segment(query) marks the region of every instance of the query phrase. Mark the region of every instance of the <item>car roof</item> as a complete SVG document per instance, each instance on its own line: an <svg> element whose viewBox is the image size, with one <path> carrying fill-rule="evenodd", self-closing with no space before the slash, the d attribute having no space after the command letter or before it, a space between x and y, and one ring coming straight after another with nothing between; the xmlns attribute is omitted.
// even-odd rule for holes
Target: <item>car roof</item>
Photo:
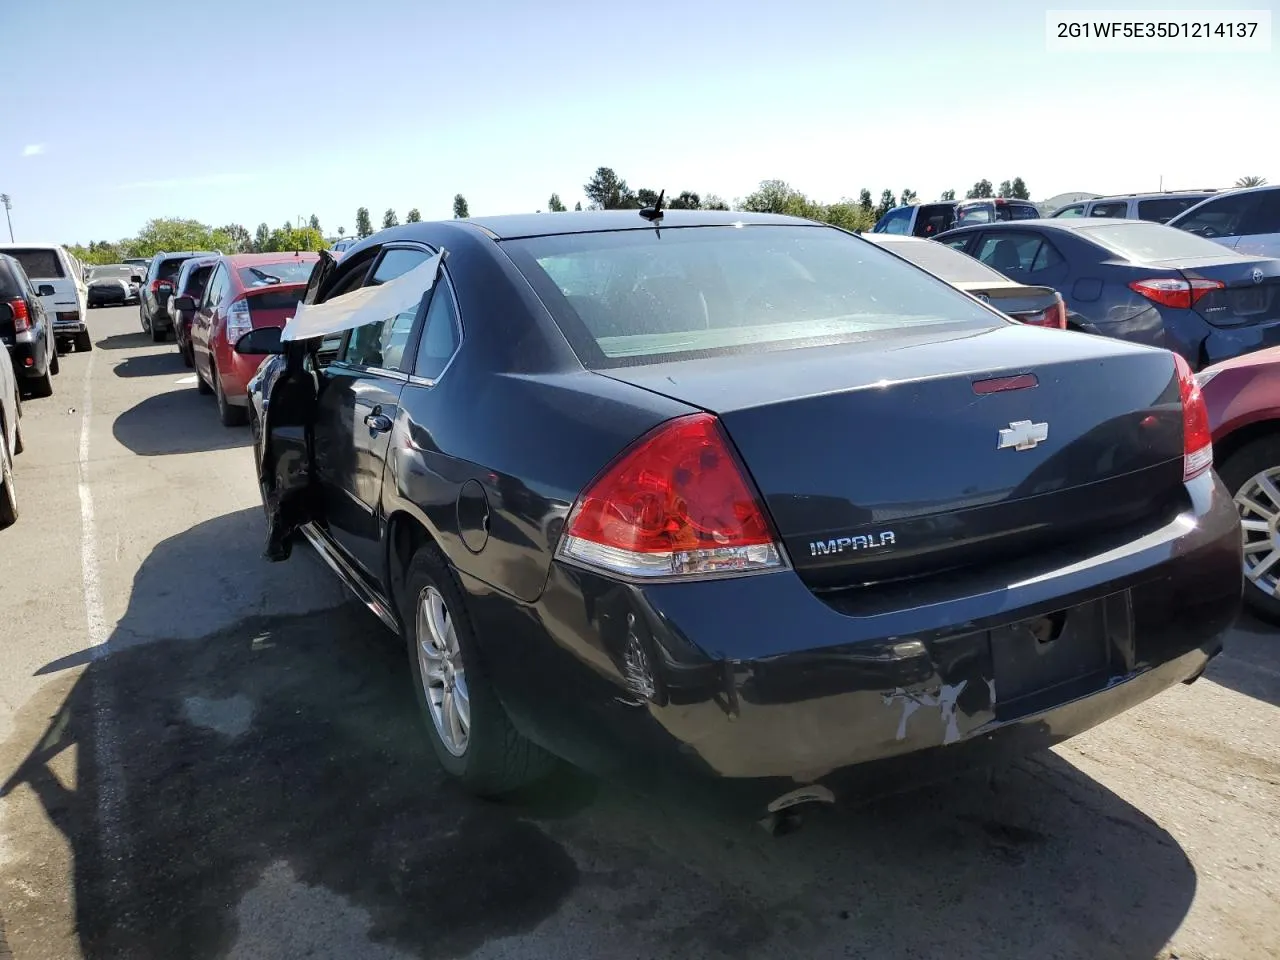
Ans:
<svg viewBox="0 0 1280 960"><path fill-rule="evenodd" d="M1188 195L1206 195L1224 192L1217 188L1204 188L1200 189L1189 189L1113 194L1105 195L1071 203L1063 206L1073 206L1085 204L1095 204L1100 202L1133 199L1155 199L1167 197L1176 198Z"/></svg>
<svg viewBox="0 0 1280 960"><path fill-rule="evenodd" d="M231 267L241 267L269 263L278 263L296 258L310 257L319 258L319 251L283 251L275 252L231 254L223 255L221 259L225 260Z"/></svg>
<svg viewBox="0 0 1280 960"><path fill-rule="evenodd" d="M501 240L525 237L610 231L709 226L727 226L739 223L750 225L792 225L823 226L802 218L783 215L738 211L664 210L662 219L655 224L640 216L639 209L625 210L578 211L532 214L520 214L471 218L461 222L473 224L488 233L492 238Z"/></svg>
<svg viewBox="0 0 1280 960"><path fill-rule="evenodd" d="M0 251L7 249L15 249L19 250L38 249L60 250L64 249L64 245L59 243L39 242L12 242L8 243L0 243Z"/></svg>
<svg viewBox="0 0 1280 960"><path fill-rule="evenodd" d="M1150 221L1110 217L1054 218L1050 217L1031 220L1001 221L992 223L972 224L954 228L945 233L974 232L981 229L996 230L1024 229L1031 227L1068 232L1073 232L1081 227L1109 225L1113 226L1152 225Z"/></svg>
<svg viewBox="0 0 1280 960"><path fill-rule="evenodd" d="M867 240L878 243L928 243L933 241L926 238L900 234L895 234L863 232L859 235Z"/></svg>

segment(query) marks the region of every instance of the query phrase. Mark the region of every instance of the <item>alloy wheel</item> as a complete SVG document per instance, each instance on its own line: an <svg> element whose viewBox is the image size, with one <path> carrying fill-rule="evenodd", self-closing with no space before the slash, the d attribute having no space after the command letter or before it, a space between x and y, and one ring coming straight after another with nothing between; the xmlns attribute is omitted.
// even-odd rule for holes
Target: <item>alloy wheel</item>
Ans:
<svg viewBox="0 0 1280 960"><path fill-rule="evenodd" d="M427 585L418 595L415 622L415 634L420 676L426 700L435 729L446 749L454 756L461 757L467 751L471 726L470 699L458 638L449 610L442 594L433 586Z"/></svg>
<svg viewBox="0 0 1280 960"><path fill-rule="evenodd" d="M1234 497L1240 514L1244 552L1244 574L1247 581L1269 597L1280 597L1280 465L1259 472L1244 483Z"/></svg>

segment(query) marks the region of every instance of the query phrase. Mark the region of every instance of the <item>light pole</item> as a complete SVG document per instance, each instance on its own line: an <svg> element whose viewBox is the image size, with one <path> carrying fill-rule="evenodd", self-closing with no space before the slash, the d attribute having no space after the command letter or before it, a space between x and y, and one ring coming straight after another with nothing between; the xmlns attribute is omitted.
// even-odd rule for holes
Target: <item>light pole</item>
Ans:
<svg viewBox="0 0 1280 960"><path fill-rule="evenodd" d="M0 195L0 203L2 203L5 209L7 223L10 236L10 243L14 242L14 239L10 214L11 206L11 197L6 193Z"/></svg>

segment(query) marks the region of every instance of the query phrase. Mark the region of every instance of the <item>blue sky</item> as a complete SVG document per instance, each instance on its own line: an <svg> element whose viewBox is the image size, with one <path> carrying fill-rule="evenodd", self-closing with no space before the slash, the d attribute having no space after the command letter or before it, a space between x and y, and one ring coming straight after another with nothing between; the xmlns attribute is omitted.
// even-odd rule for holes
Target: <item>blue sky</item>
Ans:
<svg viewBox="0 0 1280 960"><path fill-rule="evenodd" d="M763 178L782 178L819 200L907 187L932 200L943 190L1022 175L1036 200L1073 190L1111 192L1165 187L1225 185L1249 173L1280 183L1280 126L1275 119L1280 80L1280 47L1256 56L1049 53L1045 44L1045 5L922 1L876 7L824 0L618 3L488 0L445 5L412 0L128 4L113 11L87 0L3 4L0 20L5 50L5 122L0 125L0 191L12 194L17 238L81 242L132 235L150 216L181 216L253 227L317 213L327 233L353 228L356 207L369 206L376 225L388 206L403 214L416 205L427 219L450 216L454 193L466 195L473 215L542 210L553 190L571 207L596 166L610 165L633 186L744 196Z"/></svg>

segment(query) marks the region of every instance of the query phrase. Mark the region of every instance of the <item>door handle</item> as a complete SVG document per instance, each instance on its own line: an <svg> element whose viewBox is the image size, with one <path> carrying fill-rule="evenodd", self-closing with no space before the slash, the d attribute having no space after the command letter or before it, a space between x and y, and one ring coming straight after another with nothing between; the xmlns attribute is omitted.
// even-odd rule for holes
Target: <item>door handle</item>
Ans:
<svg viewBox="0 0 1280 960"><path fill-rule="evenodd" d="M386 415L370 413L364 417L364 422L373 432L384 432L390 430L393 425L391 420Z"/></svg>

